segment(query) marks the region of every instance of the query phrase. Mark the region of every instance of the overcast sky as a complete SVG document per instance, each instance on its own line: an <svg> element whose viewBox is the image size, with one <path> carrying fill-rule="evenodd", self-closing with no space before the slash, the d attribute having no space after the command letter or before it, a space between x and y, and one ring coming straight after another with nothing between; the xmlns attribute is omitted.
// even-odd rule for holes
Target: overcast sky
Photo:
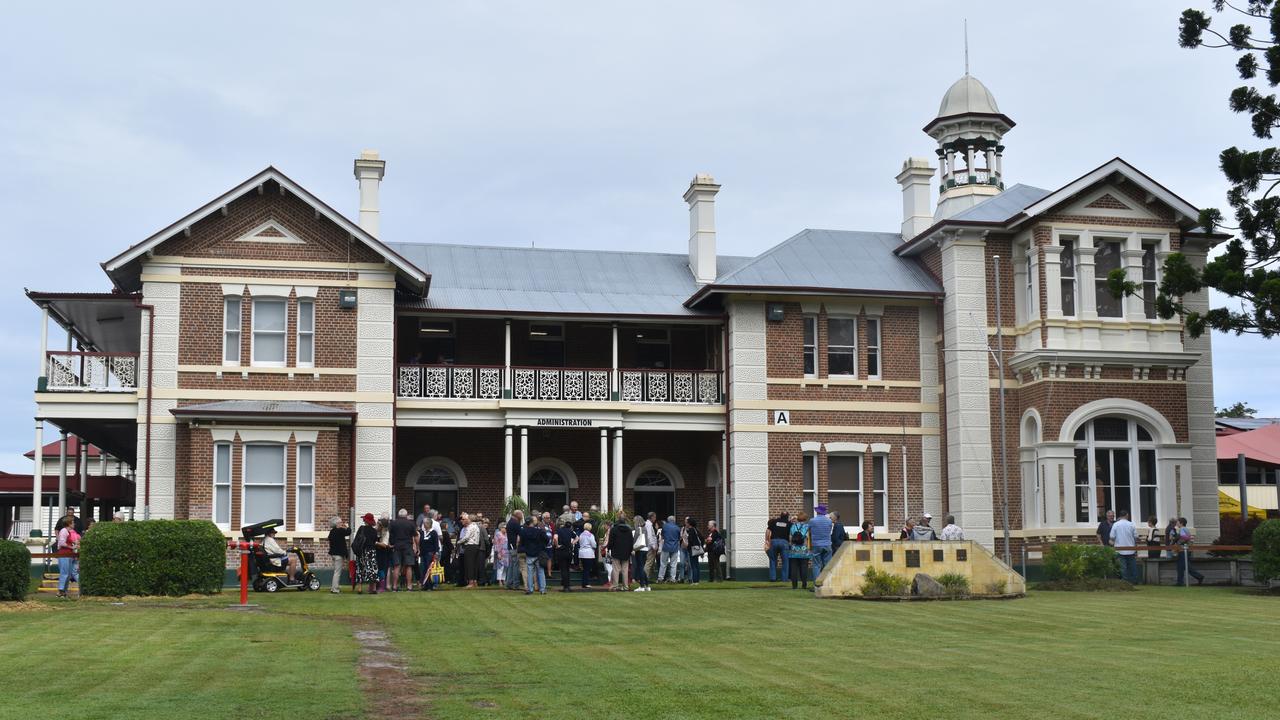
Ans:
<svg viewBox="0 0 1280 720"><path fill-rule="evenodd" d="M1222 147L1249 143L1247 120L1226 110L1234 58L1222 52L1181 50L1176 44L1176 17L1192 0L1048 3L656 2L555 2L381 3L219 3L215 6L31 3L8 7L1 29L0 210L6 219L0 275L0 470L30 472L20 454L31 447L40 315L21 290L108 291L98 264L271 164L353 218L357 194L350 163L361 148L377 148L389 164L382 192L382 234L386 240L685 251L688 215L681 196L695 172L711 172L724 186L717 200L719 252L754 255L806 227L898 231L901 193L893 179L906 156L931 154L934 143L919 130L935 115L943 92L963 73L962 20L969 18L971 68L1018 126L1006 136L1005 178L1056 189L1118 154L1197 206L1222 206L1225 188L1215 161ZM1280 415L1276 342L1214 336L1217 404L1246 400L1264 415Z"/></svg>

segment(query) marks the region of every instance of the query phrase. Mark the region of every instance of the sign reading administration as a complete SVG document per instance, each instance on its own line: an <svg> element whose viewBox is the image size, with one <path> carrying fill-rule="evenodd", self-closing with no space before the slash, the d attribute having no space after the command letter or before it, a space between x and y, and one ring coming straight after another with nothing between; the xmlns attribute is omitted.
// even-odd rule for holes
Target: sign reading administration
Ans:
<svg viewBox="0 0 1280 720"><path fill-rule="evenodd" d="M560 427L594 427L594 421L590 419L574 418L538 418L535 423L537 426Z"/></svg>

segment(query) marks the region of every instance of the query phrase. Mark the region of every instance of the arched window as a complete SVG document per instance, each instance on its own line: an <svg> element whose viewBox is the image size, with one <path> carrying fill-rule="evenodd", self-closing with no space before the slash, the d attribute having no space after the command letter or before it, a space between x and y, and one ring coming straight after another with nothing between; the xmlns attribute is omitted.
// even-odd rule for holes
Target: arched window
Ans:
<svg viewBox="0 0 1280 720"><path fill-rule="evenodd" d="M413 489L413 506L410 515L416 515L426 504L446 516L458 510L458 488L465 485L465 479L459 476L461 469L451 462L438 459L427 459L414 466L407 480Z"/></svg>
<svg viewBox="0 0 1280 720"><path fill-rule="evenodd" d="M635 493L633 504L635 513L646 518L649 512L653 512L662 519L675 514L675 484L672 478L663 470L656 467L650 467L640 473L635 479L633 488Z"/></svg>
<svg viewBox="0 0 1280 720"><path fill-rule="evenodd" d="M1135 521L1159 513L1158 505L1159 491L1157 453L1151 432L1140 423L1126 417L1103 416L1081 425L1074 435L1075 447L1076 521L1082 523L1096 523L1109 511L1131 511Z"/></svg>
<svg viewBox="0 0 1280 720"><path fill-rule="evenodd" d="M635 488L638 492L649 491L672 491L674 488L672 481L665 473L660 470L655 468L651 468L641 473L637 478L635 484Z"/></svg>

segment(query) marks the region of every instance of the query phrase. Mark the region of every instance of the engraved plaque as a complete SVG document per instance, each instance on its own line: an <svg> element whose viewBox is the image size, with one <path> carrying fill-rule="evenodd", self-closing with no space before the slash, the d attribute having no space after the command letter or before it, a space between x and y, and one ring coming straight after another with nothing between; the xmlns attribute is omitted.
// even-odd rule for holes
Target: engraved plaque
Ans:
<svg viewBox="0 0 1280 720"><path fill-rule="evenodd" d="M893 550L883 550L882 554L882 558L883 562L893 562Z"/></svg>
<svg viewBox="0 0 1280 720"><path fill-rule="evenodd" d="M967 549L956 549L956 561L963 562L967 561Z"/></svg>
<svg viewBox="0 0 1280 720"><path fill-rule="evenodd" d="M870 550L858 549L855 552L855 560L861 562L866 562L870 561L870 557L871 555Z"/></svg>
<svg viewBox="0 0 1280 720"><path fill-rule="evenodd" d="M943 562L945 557L945 552L941 549L933 549L933 562Z"/></svg>
<svg viewBox="0 0 1280 720"><path fill-rule="evenodd" d="M920 568L920 550L906 550L906 566L909 568Z"/></svg>

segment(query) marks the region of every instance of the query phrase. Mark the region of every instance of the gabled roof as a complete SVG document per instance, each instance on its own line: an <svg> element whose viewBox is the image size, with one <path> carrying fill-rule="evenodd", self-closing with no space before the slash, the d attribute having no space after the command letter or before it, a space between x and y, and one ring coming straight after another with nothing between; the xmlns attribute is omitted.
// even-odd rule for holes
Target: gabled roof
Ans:
<svg viewBox="0 0 1280 720"><path fill-rule="evenodd" d="M925 269L913 261L894 254L894 250L902 241L899 233L806 229L734 270L721 274L714 283L703 287L685 303L692 307L712 294L736 291L765 290L802 293L930 296L941 295L942 289Z"/></svg>
<svg viewBox="0 0 1280 720"><path fill-rule="evenodd" d="M390 247L411 261L432 271L431 293L426 298L397 298L399 307L435 310L556 315L659 316L693 316L702 314L685 307L684 301L698 289L685 254L426 243L421 244L393 243ZM731 271L749 261L747 257L721 256L717 258L718 268Z"/></svg>
<svg viewBox="0 0 1280 720"><path fill-rule="evenodd" d="M42 449L42 455L47 458L55 458L60 457L60 440L55 440L44 445ZM67 443L67 457L73 460L78 455L80 448L80 441L77 435L69 435ZM86 447L88 458L98 458L100 454L99 448L89 443ZM32 450L25 453L24 457L34 459L36 451Z"/></svg>
<svg viewBox="0 0 1280 720"><path fill-rule="evenodd" d="M194 224L218 211L225 205L249 192L257 191L264 183L271 181L310 205L317 212L377 252L416 288L425 290L430 281L430 275L393 251L387 246L272 166L268 167L196 210L102 264L104 270L119 287L126 274L122 271L151 250Z"/></svg>
<svg viewBox="0 0 1280 720"><path fill-rule="evenodd" d="M908 242L902 244L895 252L902 255L909 255L924 247L924 241L938 231L947 227L977 227L995 230L1009 230L1046 212L1114 174L1122 176L1173 210L1189 233L1199 230L1194 227L1199 215L1198 209L1122 159L1116 157L1056 190L1047 192L1031 186L1019 185L980 203L953 217L940 220ZM1016 188L1023 188L1017 196L1004 197Z"/></svg>

